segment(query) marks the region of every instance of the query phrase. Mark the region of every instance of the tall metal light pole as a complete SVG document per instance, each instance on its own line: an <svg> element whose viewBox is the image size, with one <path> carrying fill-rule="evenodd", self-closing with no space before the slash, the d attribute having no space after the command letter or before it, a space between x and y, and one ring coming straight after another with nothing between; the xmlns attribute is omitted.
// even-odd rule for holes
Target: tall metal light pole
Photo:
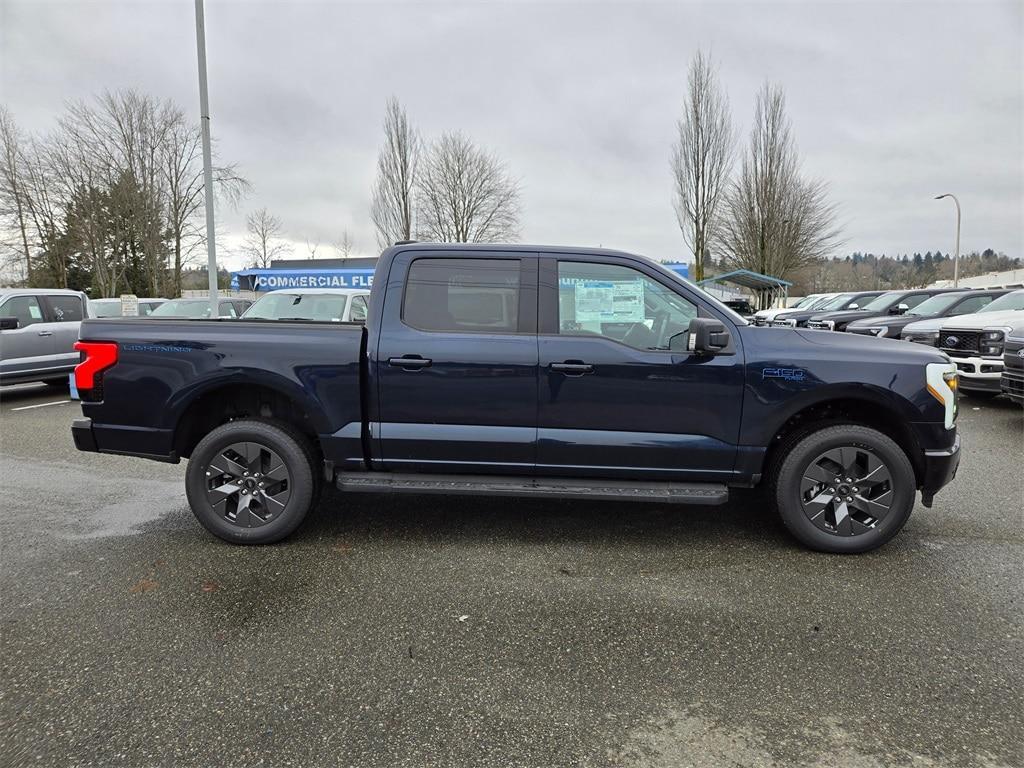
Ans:
<svg viewBox="0 0 1024 768"><path fill-rule="evenodd" d="M954 287L958 287L958 265L960 246L961 216L961 209L960 204L956 196L950 193L946 193L935 197L936 201L945 198L950 198L955 202L957 218L956 229L956 238L954 260Z"/></svg>
<svg viewBox="0 0 1024 768"><path fill-rule="evenodd" d="M204 8L204 0L195 0L196 28L201 119L201 134L204 169L204 188L208 257L209 296L211 308L211 320L219 317L218 296L218 279L216 254L211 142L207 79Z"/></svg>

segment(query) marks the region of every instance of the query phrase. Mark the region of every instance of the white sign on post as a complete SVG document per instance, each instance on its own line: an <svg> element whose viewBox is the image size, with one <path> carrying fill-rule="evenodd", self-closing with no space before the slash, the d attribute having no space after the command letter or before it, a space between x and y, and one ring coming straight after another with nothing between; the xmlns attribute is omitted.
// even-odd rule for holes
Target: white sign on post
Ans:
<svg viewBox="0 0 1024 768"><path fill-rule="evenodd" d="M139 314L139 306L138 297L133 294L123 294L120 296L121 306L121 315L125 317L137 317Z"/></svg>

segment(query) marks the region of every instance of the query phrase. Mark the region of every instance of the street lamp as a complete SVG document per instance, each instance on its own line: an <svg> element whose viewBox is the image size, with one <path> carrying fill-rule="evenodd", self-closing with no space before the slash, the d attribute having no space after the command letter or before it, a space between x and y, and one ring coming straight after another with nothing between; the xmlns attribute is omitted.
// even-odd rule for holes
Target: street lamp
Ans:
<svg viewBox="0 0 1024 768"><path fill-rule="evenodd" d="M950 193L946 193L935 197L936 201L947 197L952 199L956 206L957 219L956 230L956 240L954 258L954 287L958 287L958 265L960 245L961 215L961 209L960 204L956 196Z"/></svg>

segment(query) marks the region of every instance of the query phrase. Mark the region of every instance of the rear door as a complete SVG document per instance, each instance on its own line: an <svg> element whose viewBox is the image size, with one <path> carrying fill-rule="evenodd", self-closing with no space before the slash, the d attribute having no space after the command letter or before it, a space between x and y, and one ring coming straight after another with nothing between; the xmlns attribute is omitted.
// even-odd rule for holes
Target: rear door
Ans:
<svg viewBox="0 0 1024 768"><path fill-rule="evenodd" d="M735 468L743 391L743 362L739 336L733 331L733 349L717 356L697 356L685 352L689 322L694 316L715 316L696 296L686 296L657 270L639 261L630 265L604 256L542 257L540 272L538 443L538 474L661 479L728 480Z"/></svg>
<svg viewBox="0 0 1024 768"><path fill-rule="evenodd" d="M431 251L401 253L393 259L384 296L380 334L374 361L378 411L373 426L380 457L390 470L531 474L535 465L537 385L536 291L537 261L534 254L516 252L454 253Z"/></svg>
<svg viewBox="0 0 1024 768"><path fill-rule="evenodd" d="M27 294L7 296L0 303L0 317L16 317L19 323L19 328L0 331L0 377L9 378L34 375L37 371L43 373L55 367L54 356L55 344L51 324L46 322L45 310L38 296Z"/></svg>

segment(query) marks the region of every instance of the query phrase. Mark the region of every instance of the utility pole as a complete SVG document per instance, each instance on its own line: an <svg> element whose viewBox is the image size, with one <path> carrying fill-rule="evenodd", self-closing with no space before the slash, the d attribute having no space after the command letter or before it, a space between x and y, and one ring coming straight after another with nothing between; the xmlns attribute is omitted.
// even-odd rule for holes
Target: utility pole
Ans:
<svg viewBox="0 0 1024 768"><path fill-rule="evenodd" d="M956 221L956 237L954 257L954 287L958 287L958 266L960 246L961 218L961 209L960 204L956 196L950 193L946 193L938 196L934 199L938 200L949 197L955 202L957 218Z"/></svg>
<svg viewBox="0 0 1024 768"><path fill-rule="evenodd" d="M204 0L195 0L196 27L201 121L201 134L204 169L204 188L208 260L209 295L212 320L219 316L218 288L218 278L216 254L211 140L207 75L205 33L204 8Z"/></svg>

